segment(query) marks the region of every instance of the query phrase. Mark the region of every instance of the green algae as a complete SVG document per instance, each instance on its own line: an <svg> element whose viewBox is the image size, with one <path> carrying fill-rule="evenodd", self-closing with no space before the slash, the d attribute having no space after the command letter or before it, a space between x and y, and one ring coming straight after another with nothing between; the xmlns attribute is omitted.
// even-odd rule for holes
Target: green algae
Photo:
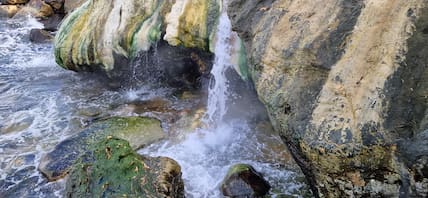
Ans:
<svg viewBox="0 0 428 198"><path fill-rule="evenodd" d="M134 151L127 141L113 137L108 137L94 145L91 149L93 161L88 162L83 158L79 163L75 164L66 185L66 189L67 197L183 197L183 183L181 179L181 172L178 164L170 159L160 158L148 158L141 156ZM169 184L169 188L174 190L165 193L158 184ZM170 174L174 179L165 180L162 174ZM165 160L170 163L166 166Z"/></svg>

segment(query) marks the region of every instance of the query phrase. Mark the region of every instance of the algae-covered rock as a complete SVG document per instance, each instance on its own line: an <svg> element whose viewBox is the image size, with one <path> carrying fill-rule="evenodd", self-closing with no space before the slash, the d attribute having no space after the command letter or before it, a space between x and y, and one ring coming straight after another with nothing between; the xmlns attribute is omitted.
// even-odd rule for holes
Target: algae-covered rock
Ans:
<svg viewBox="0 0 428 198"><path fill-rule="evenodd" d="M93 161L87 162L81 162L74 165L66 184L66 197L136 197L153 198L162 197L175 198L184 197L184 185L181 176L181 168L174 160L164 157L147 157L141 156L134 151L127 141L116 138L107 138L95 144L90 150Z"/></svg>
<svg viewBox="0 0 428 198"><path fill-rule="evenodd" d="M223 195L230 197L237 198L262 197L267 194L271 187L267 181L263 177L260 173L255 170L252 166L245 164L236 164L231 167L228 172L222 183L221 188Z"/></svg>
<svg viewBox="0 0 428 198"><path fill-rule="evenodd" d="M67 174L70 169L72 164L82 155L88 152L88 149L100 140L109 136L115 136L129 141L132 148L137 149L161 139L165 136L158 120L150 118L138 117L114 117L93 123L81 132L71 137L66 139L57 145L54 150L46 154L42 159L39 166L39 170L51 181L61 178Z"/></svg>
<svg viewBox="0 0 428 198"><path fill-rule="evenodd" d="M406 152L396 146L398 141L412 139L427 128L428 86L428 57L428 1L410 0L385 1L371 0L336 0L319 2L307 0L299 1L286 1L274 0L260 1L230 0L228 10L233 26L245 44L250 76L255 85L260 100L265 104L274 127L279 133L305 174L315 196L326 197L418 197L414 190L419 184L411 182L415 164L404 164L400 153ZM416 144L408 146L417 148Z"/></svg>

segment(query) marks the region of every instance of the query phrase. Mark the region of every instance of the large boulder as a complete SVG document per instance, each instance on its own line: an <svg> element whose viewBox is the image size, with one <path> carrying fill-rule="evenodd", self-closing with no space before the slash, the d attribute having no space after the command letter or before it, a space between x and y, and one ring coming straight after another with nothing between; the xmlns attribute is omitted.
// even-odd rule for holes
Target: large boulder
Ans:
<svg viewBox="0 0 428 198"><path fill-rule="evenodd" d="M426 175L413 173L416 168L412 168L416 162L405 163L400 154L404 152L401 147L396 146L399 140L412 139L427 128L428 52L428 1L410 0L398 0L394 1L382 0L339 0L321 1L291 1L271 0L259 1L231 0L228 9L233 28L244 42L247 51L250 74L261 101L265 104L274 127L281 135L297 162L305 173L315 195L329 197L377 196L396 197L400 195L418 196L417 184L410 182L412 175L421 175L418 181L423 181ZM420 159L418 163L427 163ZM416 147L413 143L408 147Z"/></svg>
<svg viewBox="0 0 428 198"><path fill-rule="evenodd" d="M201 0L185 0L181 1L151 0L147 1L131 0L116 1L110 0L88 0L78 7L65 18L55 38L55 52L56 62L61 66L67 69L80 72L81 71L102 72L112 79L130 78L130 73L145 73L151 76L160 76L166 79L178 79L188 75L194 76L194 71L199 74L194 78L198 78L203 74L199 71L202 65L209 66L204 70L209 71L212 58L211 53L214 52L218 21L221 9L221 1ZM240 73L240 68L245 68L246 61L241 40L234 34L231 38L234 48L234 64ZM135 65L149 67L136 70L130 67ZM186 84L182 79L179 83ZM178 83L168 83L173 85Z"/></svg>
<svg viewBox="0 0 428 198"><path fill-rule="evenodd" d="M176 1L153 0L143 3L137 0L114 1L110 0L89 0L69 15L64 21L57 35L55 43L55 50L56 60L58 64L66 68L79 71L85 67L100 67L104 70L109 71L113 69L119 59L129 59L138 55L139 51L148 51L152 45L156 43L161 39L161 35L165 34L164 39L175 46L179 45L192 48L198 48L204 50L208 49L210 32L214 28L219 11L219 4L215 1L200 0Z"/></svg>
<svg viewBox="0 0 428 198"><path fill-rule="evenodd" d="M111 137L96 143L94 147L90 149L90 156L84 156L80 163L75 164L66 183L66 196L69 197L133 197L154 197L177 198L184 197L184 185L181 176L181 168L174 160L164 157L147 157L141 156L134 151L127 141Z"/></svg>
<svg viewBox="0 0 428 198"><path fill-rule="evenodd" d="M221 185L221 190L223 194L228 197L237 198L260 197L265 196L269 191L271 187L269 183L265 180L261 174L255 170L252 166L245 164L236 164L229 168L229 170Z"/></svg>
<svg viewBox="0 0 428 198"><path fill-rule="evenodd" d="M39 171L48 178L49 181L54 181L67 175L72 165L96 143L106 137L113 136L127 140L133 149L138 149L161 139L165 136L158 120L150 118L138 117L115 117L93 123L81 132L71 137L66 139L57 145L53 150L42 157L39 167Z"/></svg>

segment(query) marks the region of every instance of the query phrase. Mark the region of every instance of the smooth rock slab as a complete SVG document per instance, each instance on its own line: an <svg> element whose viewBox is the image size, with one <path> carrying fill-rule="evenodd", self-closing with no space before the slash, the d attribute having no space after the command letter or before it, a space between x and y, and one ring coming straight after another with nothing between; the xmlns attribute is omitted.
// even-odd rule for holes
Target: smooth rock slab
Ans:
<svg viewBox="0 0 428 198"><path fill-rule="evenodd" d="M230 168L227 175L223 181L221 186L221 190L225 196L236 198L259 197L266 195L269 191L271 187L269 183L265 180L261 174L255 170L252 166L245 164L236 164Z"/></svg>
<svg viewBox="0 0 428 198"><path fill-rule="evenodd" d="M66 196L69 197L172 197L184 197L184 185L181 176L181 168L174 160L164 157L146 157L138 155L125 140L114 138L107 138L96 144L92 150L94 161L89 163L78 163L74 165L66 184Z"/></svg>
<svg viewBox="0 0 428 198"><path fill-rule="evenodd" d="M109 136L114 136L129 141L130 145L134 150L164 138L164 133L158 120L150 118L136 117L128 117L124 118L120 117L114 117L94 123L76 135L66 139L57 145L54 150L47 154L43 157L39 166L39 171L48 178L49 181L54 181L63 177L67 174L73 164L84 154L88 153L91 147L100 140Z"/></svg>

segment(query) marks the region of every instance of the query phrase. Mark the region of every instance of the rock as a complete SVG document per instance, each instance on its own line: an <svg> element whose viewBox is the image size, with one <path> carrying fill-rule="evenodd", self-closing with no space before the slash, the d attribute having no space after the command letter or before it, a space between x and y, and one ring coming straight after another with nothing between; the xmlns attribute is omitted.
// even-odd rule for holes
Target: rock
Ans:
<svg viewBox="0 0 428 198"><path fill-rule="evenodd" d="M257 1L231 0L228 6L233 28L244 42L247 56L249 74L256 88L260 100L265 104L275 130L279 132L299 165L305 174L315 196L326 197L353 197L376 196L397 197L404 193L411 197L418 197L415 190L417 185L410 182L414 164L406 164L401 156L404 151L395 146L400 139L411 139L426 129L427 121L428 60L425 56L428 52L428 2L413 0L384 1L370 0L363 1L353 0L349 1L341 0L325 1L320 8L318 1L281 1L277 0Z"/></svg>
<svg viewBox="0 0 428 198"><path fill-rule="evenodd" d="M60 14L64 13L64 1L66 0L43 0L44 2L52 7L55 13L62 13Z"/></svg>
<svg viewBox="0 0 428 198"><path fill-rule="evenodd" d="M45 30L41 29L31 29L30 32L30 41L36 43L44 43L49 42L53 40L53 35L51 35L51 33Z"/></svg>
<svg viewBox="0 0 428 198"><path fill-rule="evenodd" d="M259 197L266 195L269 191L271 187L268 182L264 179L262 175L255 170L252 166L245 164L236 164L231 167L223 181L221 186L221 190L224 196L236 198Z"/></svg>
<svg viewBox="0 0 428 198"><path fill-rule="evenodd" d="M52 7L45 3L44 1L40 0L30 0L30 2L29 2L21 9L19 11L14 17L16 18L21 17L25 17L29 15L40 19L44 19L54 14Z"/></svg>
<svg viewBox="0 0 428 198"><path fill-rule="evenodd" d="M140 63L152 69L160 64L167 76L172 73L179 73L173 78L167 77L164 79L173 81L176 76L185 76L194 72L208 71L204 67L211 64L204 63L207 52L210 48L210 36L215 29L219 11L219 6L216 1L201 0L196 2L190 1L148 1L144 4L140 4L138 0L124 1L111 1L89 0L76 9L65 18L58 32L55 42L55 50L56 62L64 68L76 71L103 71L111 77L120 76L123 71L130 70L129 63L137 63L147 58L151 59L149 63ZM192 62L195 66L190 69L185 62ZM128 14L120 15L124 9ZM142 70L148 74L152 70ZM71 49L76 46L81 46L77 49ZM90 35L98 35L97 38ZM164 57L159 59L158 55Z"/></svg>
<svg viewBox="0 0 428 198"><path fill-rule="evenodd" d="M6 17L11 18L18 12L21 7L18 5L0 5L0 17Z"/></svg>
<svg viewBox="0 0 428 198"><path fill-rule="evenodd" d="M65 0L64 3L64 12L66 13L70 13L74 10L79 7L88 0Z"/></svg>
<svg viewBox="0 0 428 198"><path fill-rule="evenodd" d="M81 132L76 135L66 139L60 143L50 152L43 156L38 168L41 173L47 177L49 181L54 181L63 177L67 174L71 167L81 155L85 154L92 145L100 140L109 136L115 136L129 141L132 148L137 149L164 138L164 133L158 120L149 118L137 117L128 117L124 118L118 117L111 118L93 123Z"/></svg>
<svg viewBox="0 0 428 198"><path fill-rule="evenodd" d="M47 18L41 19L38 21L41 22L44 26L44 28L42 29L52 32L54 32L58 30L59 25L61 22L64 16L63 14L53 14L53 15Z"/></svg>
<svg viewBox="0 0 428 198"><path fill-rule="evenodd" d="M120 197L124 196L135 197L162 197L175 198L184 197L184 185L181 176L181 168L174 160L164 157L146 157L138 155L125 140L114 138L107 138L96 144L90 151L94 155L89 158L94 158L90 162L81 162L74 165L66 184L66 197L99 197L103 196L110 197ZM86 159L81 160L86 161Z"/></svg>
<svg viewBox="0 0 428 198"><path fill-rule="evenodd" d="M28 3L29 0L1 0L1 4L6 5L11 5L24 4Z"/></svg>

